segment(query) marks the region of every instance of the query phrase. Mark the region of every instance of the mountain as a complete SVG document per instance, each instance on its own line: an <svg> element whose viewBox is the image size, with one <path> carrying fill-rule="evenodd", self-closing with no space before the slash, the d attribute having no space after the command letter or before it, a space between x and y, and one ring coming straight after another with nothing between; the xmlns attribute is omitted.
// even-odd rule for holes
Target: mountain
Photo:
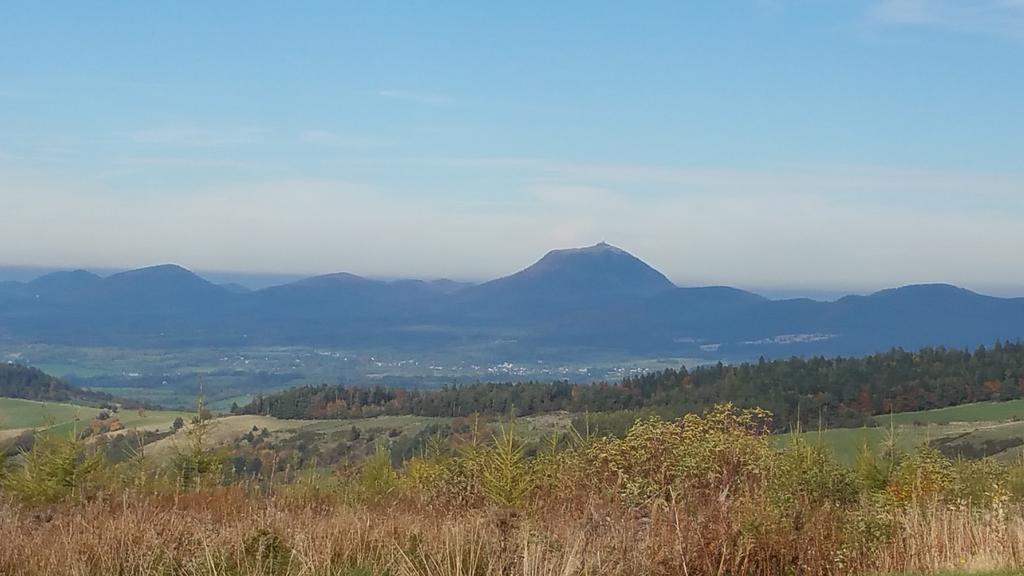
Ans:
<svg viewBox="0 0 1024 576"><path fill-rule="evenodd" d="M80 270L54 272L40 277L27 283L28 288L37 293L47 293L56 294L71 290L78 291L93 287L102 280L100 276L87 271L79 269Z"/></svg>
<svg viewBox="0 0 1024 576"><path fill-rule="evenodd" d="M458 294L459 310L470 319L486 318L499 320L505 317L514 322L557 316L582 310L605 309L670 291L676 288L665 276L636 257L621 249L602 242L585 248L552 250L532 265L514 274L463 290Z"/></svg>
<svg viewBox="0 0 1024 576"><path fill-rule="evenodd" d="M911 285L882 291L866 296L850 296L842 298L834 304L830 321L834 330L842 329L852 337L857 334L860 338L862 351L870 346L870 337L875 336L899 341L909 348L917 348L933 342L960 347L973 345L983 338L1009 340L1015 340L1024 336L1024 298L1005 299L983 295L961 288L944 284Z"/></svg>
<svg viewBox="0 0 1024 576"><path fill-rule="evenodd" d="M0 338L13 342L160 347L226 345L330 345L355 349L390 348L429 353L450 353L468 349L489 359L569 358L606 355L738 358L808 354L862 354L897 346L911 348L933 345L964 347L1024 337L1024 299L994 298L950 285L914 285L826 302L803 299L774 300L726 286L677 287L657 270L620 248L603 243L588 247L551 251L529 267L508 276L477 285L441 280L376 280L342 272L252 291L217 285L177 265L161 265L100 277L85 271L57 272L26 283L0 283Z"/></svg>
<svg viewBox="0 0 1024 576"><path fill-rule="evenodd" d="M674 289L675 285L659 272L631 254L621 249L603 242L589 247L572 249L552 250L531 266L514 274L485 283L477 289L488 296L547 302L569 302L618 298L647 297Z"/></svg>
<svg viewBox="0 0 1024 576"><path fill-rule="evenodd" d="M189 310L210 309L227 302L230 294L227 290L204 279L179 265L165 264L118 273L105 278L91 293L91 298L94 303L112 307L115 312L129 310L151 314L179 313Z"/></svg>
<svg viewBox="0 0 1024 576"><path fill-rule="evenodd" d="M233 294L180 266L167 264L127 271L102 278L83 271L53 273L21 285L19 296L0 301L0 336L18 340L60 344L129 345L142 342L164 345L182 345L192 341L204 341L218 328L221 316L233 306Z"/></svg>
<svg viewBox="0 0 1024 576"><path fill-rule="evenodd" d="M382 314L387 315L395 312L394 307L402 307L411 302L415 302L440 296L444 291L436 289L429 283L417 280L403 280L388 282L364 278L350 273L335 273L310 278L279 286L264 289L256 292L253 299L263 307L279 307L286 313L306 313L316 316L332 316L338 314L351 314L377 316Z"/></svg>
<svg viewBox="0 0 1024 576"><path fill-rule="evenodd" d="M99 276L84 270L54 272L39 277L26 283L12 282L0 283L0 300L7 299L38 301L53 303L66 302L69 298L73 298L93 287L102 280Z"/></svg>

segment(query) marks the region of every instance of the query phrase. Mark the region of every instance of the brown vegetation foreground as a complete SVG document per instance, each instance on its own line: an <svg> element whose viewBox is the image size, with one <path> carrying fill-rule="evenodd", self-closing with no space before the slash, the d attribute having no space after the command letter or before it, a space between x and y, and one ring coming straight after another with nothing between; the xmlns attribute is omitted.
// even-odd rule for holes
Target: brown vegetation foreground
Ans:
<svg viewBox="0 0 1024 576"><path fill-rule="evenodd" d="M1018 509L1009 522L995 514L940 507L910 513L901 519L892 537L865 557L844 559L834 540L843 527L831 525L828 518L811 518L810 528L794 541L792 534L778 534L778 541L741 542L727 536L719 518L721 507L713 504L702 514L682 516L669 506L643 518L624 510L587 509L517 517L506 512L487 509L442 516L428 509L352 507L282 498L254 499L236 488L178 498L133 498L44 511L6 504L0 510L0 573L7 575L222 575L320 575L335 574L458 575L523 574L527 575L750 574L840 574L960 568L976 570L1019 566L1024 554L1024 523Z"/></svg>
<svg viewBox="0 0 1024 576"><path fill-rule="evenodd" d="M1024 566L1024 513L1015 469L988 462L950 462L934 452L878 458L865 454L854 471L837 466L820 449L797 440L781 451L771 450L765 438L764 413L721 407L704 417L690 416L675 422L639 421L624 439L585 439L527 458L510 431L485 444L472 440L452 451L439 446L395 471L383 452L349 475L302 475L285 485L225 483L199 445L163 474L139 464L105 473L87 458L56 458L51 454L71 454L43 443L8 470L0 513L0 575L240 576L359 575L475 576L494 575L779 575L788 574L831 575L921 571L998 569Z"/></svg>

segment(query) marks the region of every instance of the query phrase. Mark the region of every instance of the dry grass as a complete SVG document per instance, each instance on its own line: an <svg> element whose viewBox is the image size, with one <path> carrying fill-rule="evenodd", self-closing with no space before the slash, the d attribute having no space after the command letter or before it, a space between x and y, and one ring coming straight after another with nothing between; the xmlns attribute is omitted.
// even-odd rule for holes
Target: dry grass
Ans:
<svg viewBox="0 0 1024 576"><path fill-rule="evenodd" d="M581 544L555 532L541 538L524 526L511 531L498 516L485 512L449 517L397 509L351 508L273 498L260 501L234 489L207 495L169 498L128 499L46 512L6 505L0 511L5 519L0 530L0 573L13 575L83 575L230 574L343 574L361 567L376 573L439 575L504 574L514 567L518 574L579 574ZM264 540L264 553L254 552L253 542Z"/></svg>
<svg viewBox="0 0 1024 576"><path fill-rule="evenodd" d="M283 420L265 416L251 415L241 415L218 418L210 421L210 433L209 441L212 446L224 446L254 428L258 430L265 428L272 432L300 427L315 422L299 420ZM188 443L186 428L176 433L147 446L147 453L157 459L165 459L183 449Z"/></svg>
<svg viewBox="0 0 1024 576"><path fill-rule="evenodd" d="M346 574L386 574L418 576L520 575L533 576L676 574L850 574L884 572L1002 569L1021 565L1024 554L1024 515L1019 509L981 513L938 506L910 510L895 524L891 539L845 562L835 560L843 552L835 536L842 527L831 525L825 517L813 519L802 540L738 537L723 517L725 506L711 505L699 514L687 506L666 506L647 516L622 508L595 505L576 510L533 511L521 514L489 508L452 513L397 501L389 505L351 507L322 500L302 500L282 495L260 498L237 487L181 496L138 496L49 509L29 508L10 503L0 504L0 574L15 576L60 575L84 576L229 575L268 576Z"/></svg>

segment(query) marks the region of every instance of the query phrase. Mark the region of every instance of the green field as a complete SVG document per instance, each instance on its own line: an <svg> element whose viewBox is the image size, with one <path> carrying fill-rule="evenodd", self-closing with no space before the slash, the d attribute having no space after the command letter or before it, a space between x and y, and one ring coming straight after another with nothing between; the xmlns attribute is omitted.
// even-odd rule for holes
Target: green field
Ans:
<svg viewBox="0 0 1024 576"><path fill-rule="evenodd" d="M67 431L76 426L83 427L100 412L99 408L64 403L48 402L9 398L0 398L0 430L45 429L60 433ZM154 411L122 410L115 415L126 428L133 429L160 430L169 428L177 417L188 420L193 414L177 411Z"/></svg>
<svg viewBox="0 0 1024 576"><path fill-rule="evenodd" d="M76 419L89 420L100 411L95 408L59 403L7 398L0 398L0 430L47 427L73 421Z"/></svg>
<svg viewBox="0 0 1024 576"><path fill-rule="evenodd" d="M936 424L944 424L954 422L986 422L1003 421L1015 419L1024 419L1024 400L1012 400L1001 402L981 402L919 412L896 413L891 416L880 416L875 419L886 426L891 421L898 425L911 425L915 423Z"/></svg>
<svg viewBox="0 0 1024 576"><path fill-rule="evenodd" d="M877 453L890 434L890 428L874 427L873 428L833 429L801 433L796 435L807 441L825 446L839 461L849 465L855 462L857 454L866 446ZM908 426L897 426L892 431L897 449L905 453L914 451L931 440L970 432L975 429L969 426L947 425L934 425L926 427ZM791 434L782 434L773 438L773 444L779 447L783 446L795 435Z"/></svg>
<svg viewBox="0 0 1024 576"><path fill-rule="evenodd" d="M1024 399L1002 402L985 402L917 412L909 412L876 417L878 426L852 429L831 429L799 433L803 439L824 445L842 462L852 465L858 453L866 446L876 452L892 437L895 447L902 452L911 452L929 444L947 450L949 454L976 455L980 453L1003 460L1015 459L1024 453ZM793 435L785 434L774 438L775 445L782 446Z"/></svg>

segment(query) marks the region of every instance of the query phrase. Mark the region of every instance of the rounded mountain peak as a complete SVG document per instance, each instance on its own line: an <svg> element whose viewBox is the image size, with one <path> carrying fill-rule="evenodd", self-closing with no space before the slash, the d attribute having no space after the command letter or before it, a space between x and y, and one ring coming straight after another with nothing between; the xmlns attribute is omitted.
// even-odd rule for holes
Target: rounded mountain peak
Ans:
<svg viewBox="0 0 1024 576"><path fill-rule="evenodd" d="M196 276L193 272L177 264L161 264L134 269L112 275L110 278L151 277L160 277L164 278L175 277L191 277Z"/></svg>
<svg viewBox="0 0 1024 576"><path fill-rule="evenodd" d="M103 283L109 288L150 291L151 290L182 289L221 291L222 289L204 279L193 272L181 266L174 264L163 264L130 270L111 275L104 279Z"/></svg>
<svg viewBox="0 0 1024 576"><path fill-rule="evenodd" d="M588 296L648 296L675 288L674 284L659 272L623 249L602 242L588 247L552 250L537 262L529 267L512 275L491 282L484 286L516 294L530 294L538 298L548 295L557 299L574 298L584 299Z"/></svg>

